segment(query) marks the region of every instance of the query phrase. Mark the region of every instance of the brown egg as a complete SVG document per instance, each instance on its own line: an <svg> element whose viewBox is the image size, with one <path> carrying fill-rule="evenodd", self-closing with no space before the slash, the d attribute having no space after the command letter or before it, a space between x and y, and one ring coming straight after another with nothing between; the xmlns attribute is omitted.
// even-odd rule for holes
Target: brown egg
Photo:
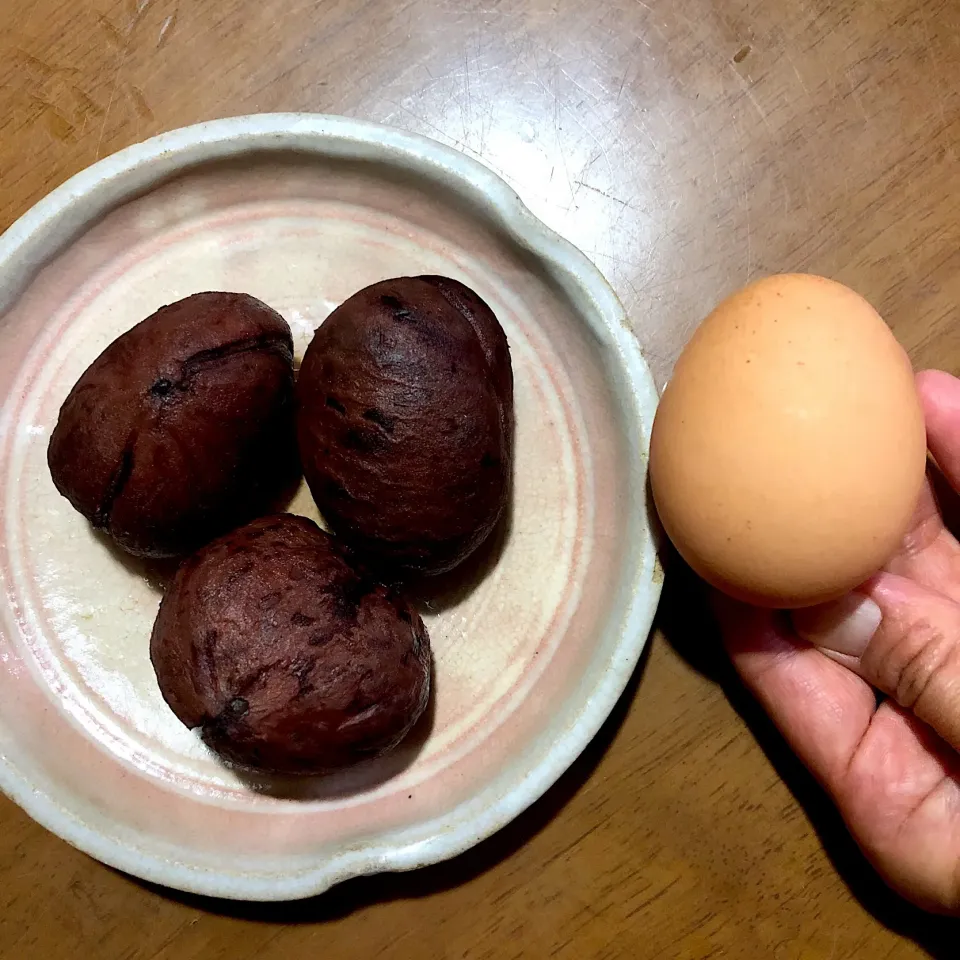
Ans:
<svg viewBox="0 0 960 960"><path fill-rule="evenodd" d="M779 275L760 280L728 298L701 324L681 356L661 401L652 434L650 464L652 490L664 528L685 560L705 579L734 597L768 607L789 608L810 605L837 597L870 577L887 562L904 536L919 497L926 465L925 427L909 358L877 312L857 293L833 281L809 275Z"/></svg>

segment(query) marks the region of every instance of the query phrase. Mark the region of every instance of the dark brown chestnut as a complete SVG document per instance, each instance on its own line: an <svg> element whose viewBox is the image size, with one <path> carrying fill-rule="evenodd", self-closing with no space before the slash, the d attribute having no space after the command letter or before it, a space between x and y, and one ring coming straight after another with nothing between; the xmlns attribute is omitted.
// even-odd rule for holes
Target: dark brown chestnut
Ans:
<svg viewBox="0 0 960 960"><path fill-rule="evenodd" d="M512 369L506 336L493 312L479 296L457 280L435 276L391 279L367 287L340 305L320 327L306 353L298 380L299 413L298 435L305 476L316 501L328 523L366 563L388 570L436 574L452 569L480 545L495 527L507 504L512 471L514 422Z"/></svg>
<svg viewBox="0 0 960 960"><path fill-rule="evenodd" d="M96 527L104 530L125 550L145 557L181 556L268 508L299 471L295 431L295 403L292 336L285 319L265 304L245 294L211 292L194 295L157 311L110 344L83 374L63 404L48 447L48 463L56 488Z"/></svg>
<svg viewBox="0 0 960 960"><path fill-rule="evenodd" d="M398 744L413 727L429 700L431 667L430 646L425 627L414 609L397 595L361 577L345 559L336 542L311 521L288 513L259 519L213 542L183 562L161 604L151 639L151 656L162 694L178 718L190 728L201 727L204 740L223 757L240 765L283 774L319 773L382 754Z"/></svg>

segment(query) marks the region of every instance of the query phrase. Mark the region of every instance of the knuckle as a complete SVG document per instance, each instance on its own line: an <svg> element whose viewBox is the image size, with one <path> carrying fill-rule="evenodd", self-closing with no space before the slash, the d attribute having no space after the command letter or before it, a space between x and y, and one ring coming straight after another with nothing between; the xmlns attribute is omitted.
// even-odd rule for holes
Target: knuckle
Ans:
<svg viewBox="0 0 960 960"><path fill-rule="evenodd" d="M889 690L901 706L913 710L921 700L935 694L938 688L951 676L960 676L959 648L956 638L949 637L943 630L923 617L904 625L905 629L892 662L893 669Z"/></svg>

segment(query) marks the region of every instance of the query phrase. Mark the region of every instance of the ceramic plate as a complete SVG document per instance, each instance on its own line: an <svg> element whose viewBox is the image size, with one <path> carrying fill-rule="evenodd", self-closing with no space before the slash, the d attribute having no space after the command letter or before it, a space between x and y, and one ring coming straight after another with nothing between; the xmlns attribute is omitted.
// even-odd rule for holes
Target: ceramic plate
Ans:
<svg viewBox="0 0 960 960"><path fill-rule="evenodd" d="M619 303L594 266L535 219L506 185L483 166L430 140L371 124L313 115L268 115L217 121L166 134L102 161L55 191L0 237L0 787L44 826L105 863L160 884L219 897L270 900L308 896L356 874L415 868L462 852L511 820L547 790L593 737L625 686L646 641L660 588L646 489L646 453L657 394ZM510 341L516 384L516 472L512 509L495 536L458 574L429 585L422 603L435 654L435 695L428 716L395 754L328 778L297 780L241 777L218 762L193 732L182 727L162 701L148 657L148 640L166 572L118 554L56 493L46 468L46 446L61 403L80 374L111 340L162 305L201 290L245 290L281 311L293 328L298 356L333 307L363 286L388 276L448 274L474 287L499 316ZM310 496L302 489L289 509L317 517Z"/></svg>

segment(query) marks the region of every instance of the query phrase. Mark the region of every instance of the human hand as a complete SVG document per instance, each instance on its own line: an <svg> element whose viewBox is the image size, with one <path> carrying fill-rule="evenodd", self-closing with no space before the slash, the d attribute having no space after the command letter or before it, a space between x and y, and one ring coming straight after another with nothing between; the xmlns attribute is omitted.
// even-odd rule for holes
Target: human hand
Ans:
<svg viewBox="0 0 960 960"><path fill-rule="evenodd" d="M885 880L905 897L929 910L960 915L960 543L947 529L928 478L912 524L899 553L881 573L839 602L788 614L755 609L717 595L716 607L728 652L739 674L773 719L788 743L831 795L854 838ZM939 371L927 371L916 378L926 418L928 448L953 490L960 490L960 380Z"/></svg>

